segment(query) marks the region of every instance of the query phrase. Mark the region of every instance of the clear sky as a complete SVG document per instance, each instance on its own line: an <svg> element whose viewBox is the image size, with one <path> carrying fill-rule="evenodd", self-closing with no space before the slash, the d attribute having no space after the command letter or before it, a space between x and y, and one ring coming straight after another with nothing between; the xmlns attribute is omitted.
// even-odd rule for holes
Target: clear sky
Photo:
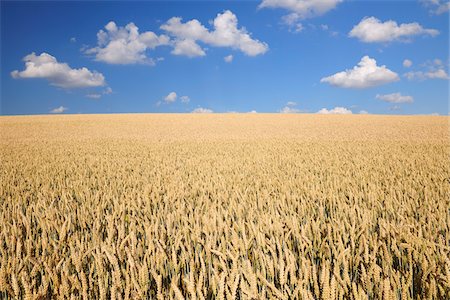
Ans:
<svg viewBox="0 0 450 300"><path fill-rule="evenodd" d="M263 0L259 1L213 1L69 2L61 1L41 2L1 1L1 114L98 113L194 112L279 112L401 114L434 114L447 115L449 110L449 3L443 0L397 1L282 0Z"/></svg>

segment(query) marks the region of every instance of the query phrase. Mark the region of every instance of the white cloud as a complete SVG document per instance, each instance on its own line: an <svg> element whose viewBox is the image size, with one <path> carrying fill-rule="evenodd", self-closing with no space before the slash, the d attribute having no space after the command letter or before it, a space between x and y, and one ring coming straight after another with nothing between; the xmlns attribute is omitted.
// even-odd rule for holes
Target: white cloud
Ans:
<svg viewBox="0 0 450 300"><path fill-rule="evenodd" d="M61 106L56 108L55 108L51 110L50 109L50 113L59 114L64 112L68 110L69 109L63 106Z"/></svg>
<svg viewBox="0 0 450 300"><path fill-rule="evenodd" d="M247 113L251 114L255 114L258 112L255 110L250 110L252 111L248 111Z"/></svg>
<svg viewBox="0 0 450 300"><path fill-rule="evenodd" d="M365 110L361 110L360 109L359 114L369 114L369 112Z"/></svg>
<svg viewBox="0 0 450 300"><path fill-rule="evenodd" d="M444 0L422 0L419 2L421 2L426 6L430 8L430 13L438 15L445 13L449 11L450 11L450 1Z"/></svg>
<svg viewBox="0 0 450 300"><path fill-rule="evenodd" d="M168 94L164 99L164 100L166 103L170 103L175 102L177 98L177 94L174 92L172 92Z"/></svg>
<svg viewBox="0 0 450 300"><path fill-rule="evenodd" d="M200 107L195 109L190 113L213 113L213 110L205 108Z"/></svg>
<svg viewBox="0 0 450 300"><path fill-rule="evenodd" d="M281 8L289 11L294 15L290 17L292 18L297 17L297 19L303 19L322 15L331 10L335 8L342 0L263 0L259 7L260 8Z"/></svg>
<svg viewBox="0 0 450 300"><path fill-rule="evenodd" d="M352 114L352 111L346 108L342 107L336 107L330 110L323 108L316 113L320 114Z"/></svg>
<svg viewBox="0 0 450 300"><path fill-rule="evenodd" d="M367 88L382 85L400 80L398 74L390 70L384 65L378 67L376 60L371 58L368 56L364 56L358 64L358 65L349 70L349 69L321 79L321 81L338 87L347 88Z"/></svg>
<svg viewBox="0 0 450 300"><path fill-rule="evenodd" d="M439 116L440 114L435 112L430 114L432 116Z"/></svg>
<svg viewBox="0 0 450 300"><path fill-rule="evenodd" d="M102 93L102 94L107 95L114 93L113 92L111 88L112 87L106 87L106 88Z"/></svg>
<svg viewBox="0 0 450 300"><path fill-rule="evenodd" d="M76 43L77 41L75 37L71 37L70 40L71 43Z"/></svg>
<svg viewBox="0 0 450 300"><path fill-rule="evenodd" d="M159 27L175 38L173 54L180 55L184 55L192 57L197 56L204 56L205 52L197 42L201 42L207 45L218 47L229 47L233 49L239 50L249 56L254 56L264 54L268 49L268 45L264 43L252 38L245 28L238 28L238 20L235 14L228 10L217 15L213 22L214 30L209 30L195 19L183 23L181 17L173 17Z"/></svg>
<svg viewBox="0 0 450 300"><path fill-rule="evenodd" d="M449 75L447 73L444 69L440 69L436 70L433 70L425 72L422 71L408 72L404 74L405 77L410 80L416 80L437 79L442 79L447 80L449 79Z"/></svg>
<svg viewBox="0 0 450 300"><path fill-rule="evenodd" d="M130 23L123 27L118 27L115 22L111 21L105 26L105 30L100 30L97 34L97 47L92 48L85 51L88 54L95 54L95 59L110 64L145 64L152 65L156 64L154 59L147 57L146 51L150 49L154 49L159 46L168 45L170 41L169 37L165 35L157 35L150 31L139 33L139 29L134 23Z"/></svg>
<svg viewBox="0 0 450 300"><path fill-rule="evenodd" d="M232 56L234 55L227 55L229 56L225 56L224 59L225 62L230 63L232 62L234 57Z"/></svg>
<svg viewBox="0 0 450 300"><path fill-rule="evenodd" d="M301 110L297 108L296 109L297 103L293 101L288 101L285 106L278 111L280 113L296 113L305 112Z"/></svg>
<svg viewBox="0 0 450 300"><path fill-rule="evenodd" d="M183 55L189 57L194 57L205 56L206 54L204 50L194 41L196 40L185 39L181 39L183 40L176 40L174 43L174 48L171 53L175 55Z"/></svg>
<svg viewBox="0 0 450 300"><path fill-rule="evenodd" d="M450 79L450 78L446 70L445 71L445 67L440 59L434 59L433 61L429 61L422 65L422 66L426 70L412 71L408 72L403 75L405 77L410 80L415 80L438 79L446 80Z"/></svg>
<svg viewBox="0 0 450 300"><path fill-rule="evenodd" d="M407 68L411 67L413 64L413 62L411 60L407 59L406 58L403 62L403 66Z"/></svg>
<svg viewBox="0 0 450 300"><path fill-rule="evenodd" d="M186 96L181 96L180 99L182 103L189 103L190 101L190 97Z"/></svg>
<svg viewBox="0 0 450 300"><path fill-rule="evenodd" d="M59 63L56 58L46 53L41 53L38 57L34 52L24 57L23 61L25 62L25 70L21 71L16 70L11 72L11 76L16 79L23 78L42 78L47 79L50 83L52 85L67 89L76 88L82 88L103 86L106 84L104 76L100 73L96 71L91 71L84 67L77 69L73 69L66 63Z"/></svg>
<svg viewBox="0 0 450 300"><path fill-rule="evenodd" d="M384 22L382 22L378 19L374 17L365 17L350 31L349 36L357 38L362 41L367 43L388 42L397 40L400 41L407 41L407 38L418 35L426 35L435 36L439 34L439 31L434 29L426 29L416 22L412 23L407 23L398 25L397 22L391 20Z"/></svg>
<svg viewBox="0 0 450 300"><path fill-rule="evenodd" d="M445 2L447 3L442 3L435 9L434 13L438 15L445 13L449 11L450 11L450 2Z"/></svg>
<svg viewBox="0 0 450 300"><path fill-rule="evenodd" d="M388 94L382 95L378 94L376 95L376 99L382 100L386 102L395 103L413 103L414 101L413 96L401 95L401 93L391 93L393 94Z"/></svg>
<svg viewBox="0 0 450 300"><path fill-rule="evenodd" d="M439 70L430 71L426 72L425 75L427 78L434 79L449 79L449 77L447 73L444 69L437 69Z"/></svg>
<svg viewBox="0 0 450 300"><path fill-rule="evenodd" d="M86 95L87 98L96 99L100 99L102 95L97 93L91 93Z"/></svg>
<svg viewBox="0 0 450 300"><path fill-rule="evenodd" d="M286 106L279 110L279 113L298 113L302 111L294 107L288 106Z"/></svg>
<svg viewBox="0 0 450 300"><path fill-rule="evenodd" d="M296 25L295 23L295 26L293 30L293 32L298 33L302 31L303 31L304 27L301 23L297 23Z"/></svg>

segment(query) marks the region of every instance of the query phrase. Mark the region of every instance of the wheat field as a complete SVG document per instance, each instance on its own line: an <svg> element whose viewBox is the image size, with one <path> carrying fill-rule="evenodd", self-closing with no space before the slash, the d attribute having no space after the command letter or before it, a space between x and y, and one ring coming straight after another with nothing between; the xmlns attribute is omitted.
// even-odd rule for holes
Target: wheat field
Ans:
<svg viewBox="0 0 450 300"><path fill-rule="evenodd" d="M400 299L450 299L450 158L449 117L424 116L232 114L131 114L123 115L12 116L0 118L0 299Z"/></svg>

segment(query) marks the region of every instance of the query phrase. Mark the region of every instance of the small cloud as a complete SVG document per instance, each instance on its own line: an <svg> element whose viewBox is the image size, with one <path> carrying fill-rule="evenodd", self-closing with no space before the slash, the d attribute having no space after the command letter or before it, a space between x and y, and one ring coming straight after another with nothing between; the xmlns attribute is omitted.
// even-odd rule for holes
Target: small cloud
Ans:
<svg viewBox="0 0 450 300"><path fill-rule="evenodd" d="M175 102L177 98L177 94L174 92L172 92L168 94L164 99L164 100L166 103L170 103Z"/></svg>
<svg viewBox="0 0 450 300"><path fill-rule="evenodd" d="M335 8L343 0L263 0L259 7L260 8L279 8L287 10L290 12L291 18L303 19L310 18L322 15Z"/></svg>
<svg viewBox="0 0 450 300"><path fill-rule="evenodd" d="M298 33L304 30L304 27L302 23L298 21L300 20L300 18L298 14L294 13L292 13L282 17L282 24L286 25L289 29L290 32Z"/></svg>
<svg viewBox="0 0 450 300"><path fill-rule="evenodd" d="M111 88L109 87L107 87L102 93L102 94L107 95L114 93L113 92Z"/></svg>
<svg viewBox="0 0 450 300"><path fill-rule="evenodd" d="M407 68L411 67L413 64L411 60L407 59L406 58L403 62L403 66Z"/></svg>
<svg viewBox="0 0 450 300"><path fill-rule="evenodd" d="M230 63L233 61L233 55L227 55L229 56L225 56L224 59L225 62Z"/></svg>
<svg viewBox="0 0 450 300"><path fill-rule="evenodd" d="M330 110L323 108L316 113L320 114L352 114L352 111L346 108L342 107L336 107Z"/></svg>
<svg viewBox="0 0 450 300"><path fill-rule="evenodd" d="M70 40L71 43L76 43L76 41L77 41L75 37L71 37Z"/></svg>
<svg viewBox="0 0 450 300"><path fill-rule="evenodd" d="M186 96L181 96L180 99L182 103L189 103L190 101L190 97Z"/></svg>
<svg viewBox="0 0 450 300"><path fill-rule="evenodd" d="M399 80L398 74L390 70L384 65L378 66L376 60L371 58L368 56L364 56L358 64L352 68L321 79L321 83L328 83L334 86L345 88L354 88L359 89L368 88L394 82Z"/></svg>
<svg viewBox="0 0 450 300"><path fill-rule="evenodd" d="M440 114L436 112L429 114L432 116L439 116Z"/></svg>
<svg viewBox="0 0 450 300"><path fill-rule="evenodd" d="M197 108L190 112L193 113L213 113L214 111L210 109L200 107L198 108Z"/></svg>
<svg viewBox="0 0 450 300"><path fill-rule="evenodd" d="M416 71L411 71L402 75L409 80L418 80L437 79L448 80L450 78L447 72L443 63L440 59L434 59L423 64L420 66L424 69Z"/></svg>
<svg viewBox="0 0 450 300"><path fill-rule="evenodd" d="M279 110L279 113L283 113L287 114L298 113L302 112L302 111L294 107L288 106L286 106Z"/></svg>
<svg viewBox="0 0 450 300"><path fill-rule="evenodd" d="M387 94L383 95L377 94L375 98L386 102L395 103L413 103L414 101L413 97L411 96L403 95L400 93L394 93L390 94Z"/></svg>
<svg viewBox="0 0 450 300"><path fill-rule="evenodd" d="M57 114L63 113L64 112L68 110L69 109L63 106L61 106L56 108L55 108L51 110L50 109L50 113Z"/></svg>
<svg viewBox="0 0 450 300"><path fill-rule="evenodd" d="M389 107L389 110L392 111L397 111L401 110L401 107L397 105L396 105Z"/></svg>
<svg viewBox="0 0 450 300"><path fill-rule="evenodd" d="M102 95L97 93L91 93L86 95L87 98L96 99L100 99Z"/></svg>
<svg viewBox="0 0 450 300"><path fill-rule="evenodd" d="M369 114L369 112L365 110L361 110L360 109L359 114Z"/></svg>
<svg viewBox="0 0 450 300"><path fill-rule="evenodd" d="M363 42L370 43L375 43L397 41L403 42L408 41L412 36L423 35L428 35L433 37L438 35L440 31L433 29L428 29L424 28L419 24L415 22L413 23L407 23L398 25L395 21L391 20L384 22L382 22L378 19L374 17L365 17L348 33L349 37L353 37L358 39Z"/></svg>
<svg viewBox="0 0 450 300"><path fill-rule="evenodd" d="M252 110L246 113L252 114L256 114L258 112L256 110Z"/></svg>
<svg viewBox="0 0 450 300"><path fill-rule="evenodd" d="M295 24L295 25L292 31L296 33L299 33L303 31L304 30L304 26L300 23L299 23Z"/></svg>
<svg viewBox="0 0 450 300"><path fill-rule="evenodd" d="M286 106L292 106L290 107L295 106L297 105L297 103L293 101L290 101L286 103Z"/></svg>

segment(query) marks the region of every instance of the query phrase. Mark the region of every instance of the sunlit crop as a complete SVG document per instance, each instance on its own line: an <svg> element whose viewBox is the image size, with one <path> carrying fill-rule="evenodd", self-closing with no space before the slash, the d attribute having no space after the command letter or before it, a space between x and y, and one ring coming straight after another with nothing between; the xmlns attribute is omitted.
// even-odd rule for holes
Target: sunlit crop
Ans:
<svg viewBox="0 0 450 300"><path fill-rule="evenodd" d="M37 299L418 299L450 299L450 149L448 117L357 116L208 114L204 115L113 115L0 117L0 298Z"/></svg>

